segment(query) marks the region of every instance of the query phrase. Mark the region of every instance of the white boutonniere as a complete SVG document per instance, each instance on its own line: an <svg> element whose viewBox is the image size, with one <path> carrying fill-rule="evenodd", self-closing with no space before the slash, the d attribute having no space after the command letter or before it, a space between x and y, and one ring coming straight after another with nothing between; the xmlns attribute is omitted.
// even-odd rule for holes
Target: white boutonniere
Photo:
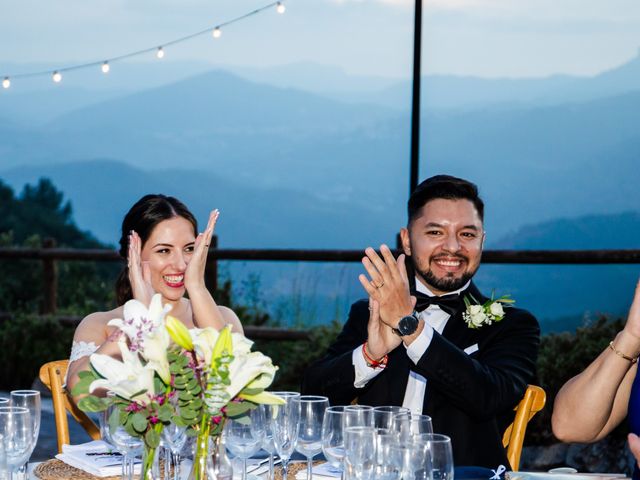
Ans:
<svg viewBox="0 0 640 480"><path fill-rule="evenodd" d="M466 310L463 314L463 318L469 328L476 329L486 325L491 325L492 323L501 321L505 316L504 308L516 302L507 295L496 298L492 295L491 299L486 301L484 304L480 304L471 294L464 297L464 302L466 306Z"/></svg>

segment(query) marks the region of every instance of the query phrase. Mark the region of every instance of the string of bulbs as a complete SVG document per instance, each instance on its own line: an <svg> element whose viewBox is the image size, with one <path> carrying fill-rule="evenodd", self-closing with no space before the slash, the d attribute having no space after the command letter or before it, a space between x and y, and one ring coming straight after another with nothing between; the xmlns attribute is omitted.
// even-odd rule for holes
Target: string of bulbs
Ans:
<svg viewBox="0 0 640 480"><path fill-rule="evenodd" d="M165 47L171 46L206 34L210 35L215 39L219 39L222 35L222 28L245 19L269 9L275 8L278 14L283 14L285 10L284 0L280 0L271 3L224 22L197 32L151 47L106 59L81 64L77 64L57 69L12 75L3 75L2 86L5 90L11 87L12 80L22 78L50 75L53 83L60 83L63 77L61 73L75 70L99 66L103 74L109 73L112 63L121 60L150 53L154 53L159 60L165 57Z"/></svg>

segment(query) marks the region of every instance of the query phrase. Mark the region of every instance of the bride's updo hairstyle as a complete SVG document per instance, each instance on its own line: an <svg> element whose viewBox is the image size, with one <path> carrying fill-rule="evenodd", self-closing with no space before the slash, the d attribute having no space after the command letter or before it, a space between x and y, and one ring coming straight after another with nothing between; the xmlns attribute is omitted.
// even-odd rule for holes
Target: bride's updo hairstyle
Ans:
<svg viewBox="0 0 640 480"><path fill-rule="evenodd" d="M197 236L197 220L184 204L174 197L157 194L150 194L144 196L133 205L123 219L119 253L126 262L128 257L129 235L132 230L139 235L143 247L155 228L160 222L176 217L183 217L192 224L195 236ZM129 271L127 262L115 284L117 304L121 305L134 297L129 279Z"/></svg>

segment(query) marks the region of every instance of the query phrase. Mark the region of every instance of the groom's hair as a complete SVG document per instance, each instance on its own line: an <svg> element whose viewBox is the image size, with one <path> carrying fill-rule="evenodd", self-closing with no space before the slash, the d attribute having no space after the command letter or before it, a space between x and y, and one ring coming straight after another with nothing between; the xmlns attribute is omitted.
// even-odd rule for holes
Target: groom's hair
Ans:
<svg viewBox="0 0 640 480"><path fill-rule="evenodd" d="M438 175L428 178L420 183L412 193L408 201L408 222L409 224L420 214L422 207L432 200L439 199L456 200L465 199L470 201L476 209L481 220L484 220L484 203L478 194L478 189L475 184L466 180L448 175Z"/></svg>

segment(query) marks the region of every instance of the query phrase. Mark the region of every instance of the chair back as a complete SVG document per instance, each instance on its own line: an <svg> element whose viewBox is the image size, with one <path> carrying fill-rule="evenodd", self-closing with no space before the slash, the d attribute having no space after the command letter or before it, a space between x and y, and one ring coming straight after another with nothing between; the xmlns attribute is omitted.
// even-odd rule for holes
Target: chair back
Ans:
<svg viewBox="0 0 640 480"><path fill-rule="evenodd" d="M507 450L507 457L513 471L518 471L519 467L523 444L528 423L535 414L544 408L546 401L546 393L541 387L529 384L522 399L514 410L516 411L515 417L513 423L508 426L503 435L503 445Z"/></svg>
<svg viewBox="0 0 640 480"><path fill-rule="evenodd" d="M63 386L69 362L68 360L49 361L40 368L39 377L42 382L51 390L53 407L57 433L58 448L58 452L61 453L63 444L70 444L69 430L67 416L67 411L84 428L92 439L97 440L101 438L100 431L93 421L82 411L78 407L69 396L66 390Z"/></svg>

